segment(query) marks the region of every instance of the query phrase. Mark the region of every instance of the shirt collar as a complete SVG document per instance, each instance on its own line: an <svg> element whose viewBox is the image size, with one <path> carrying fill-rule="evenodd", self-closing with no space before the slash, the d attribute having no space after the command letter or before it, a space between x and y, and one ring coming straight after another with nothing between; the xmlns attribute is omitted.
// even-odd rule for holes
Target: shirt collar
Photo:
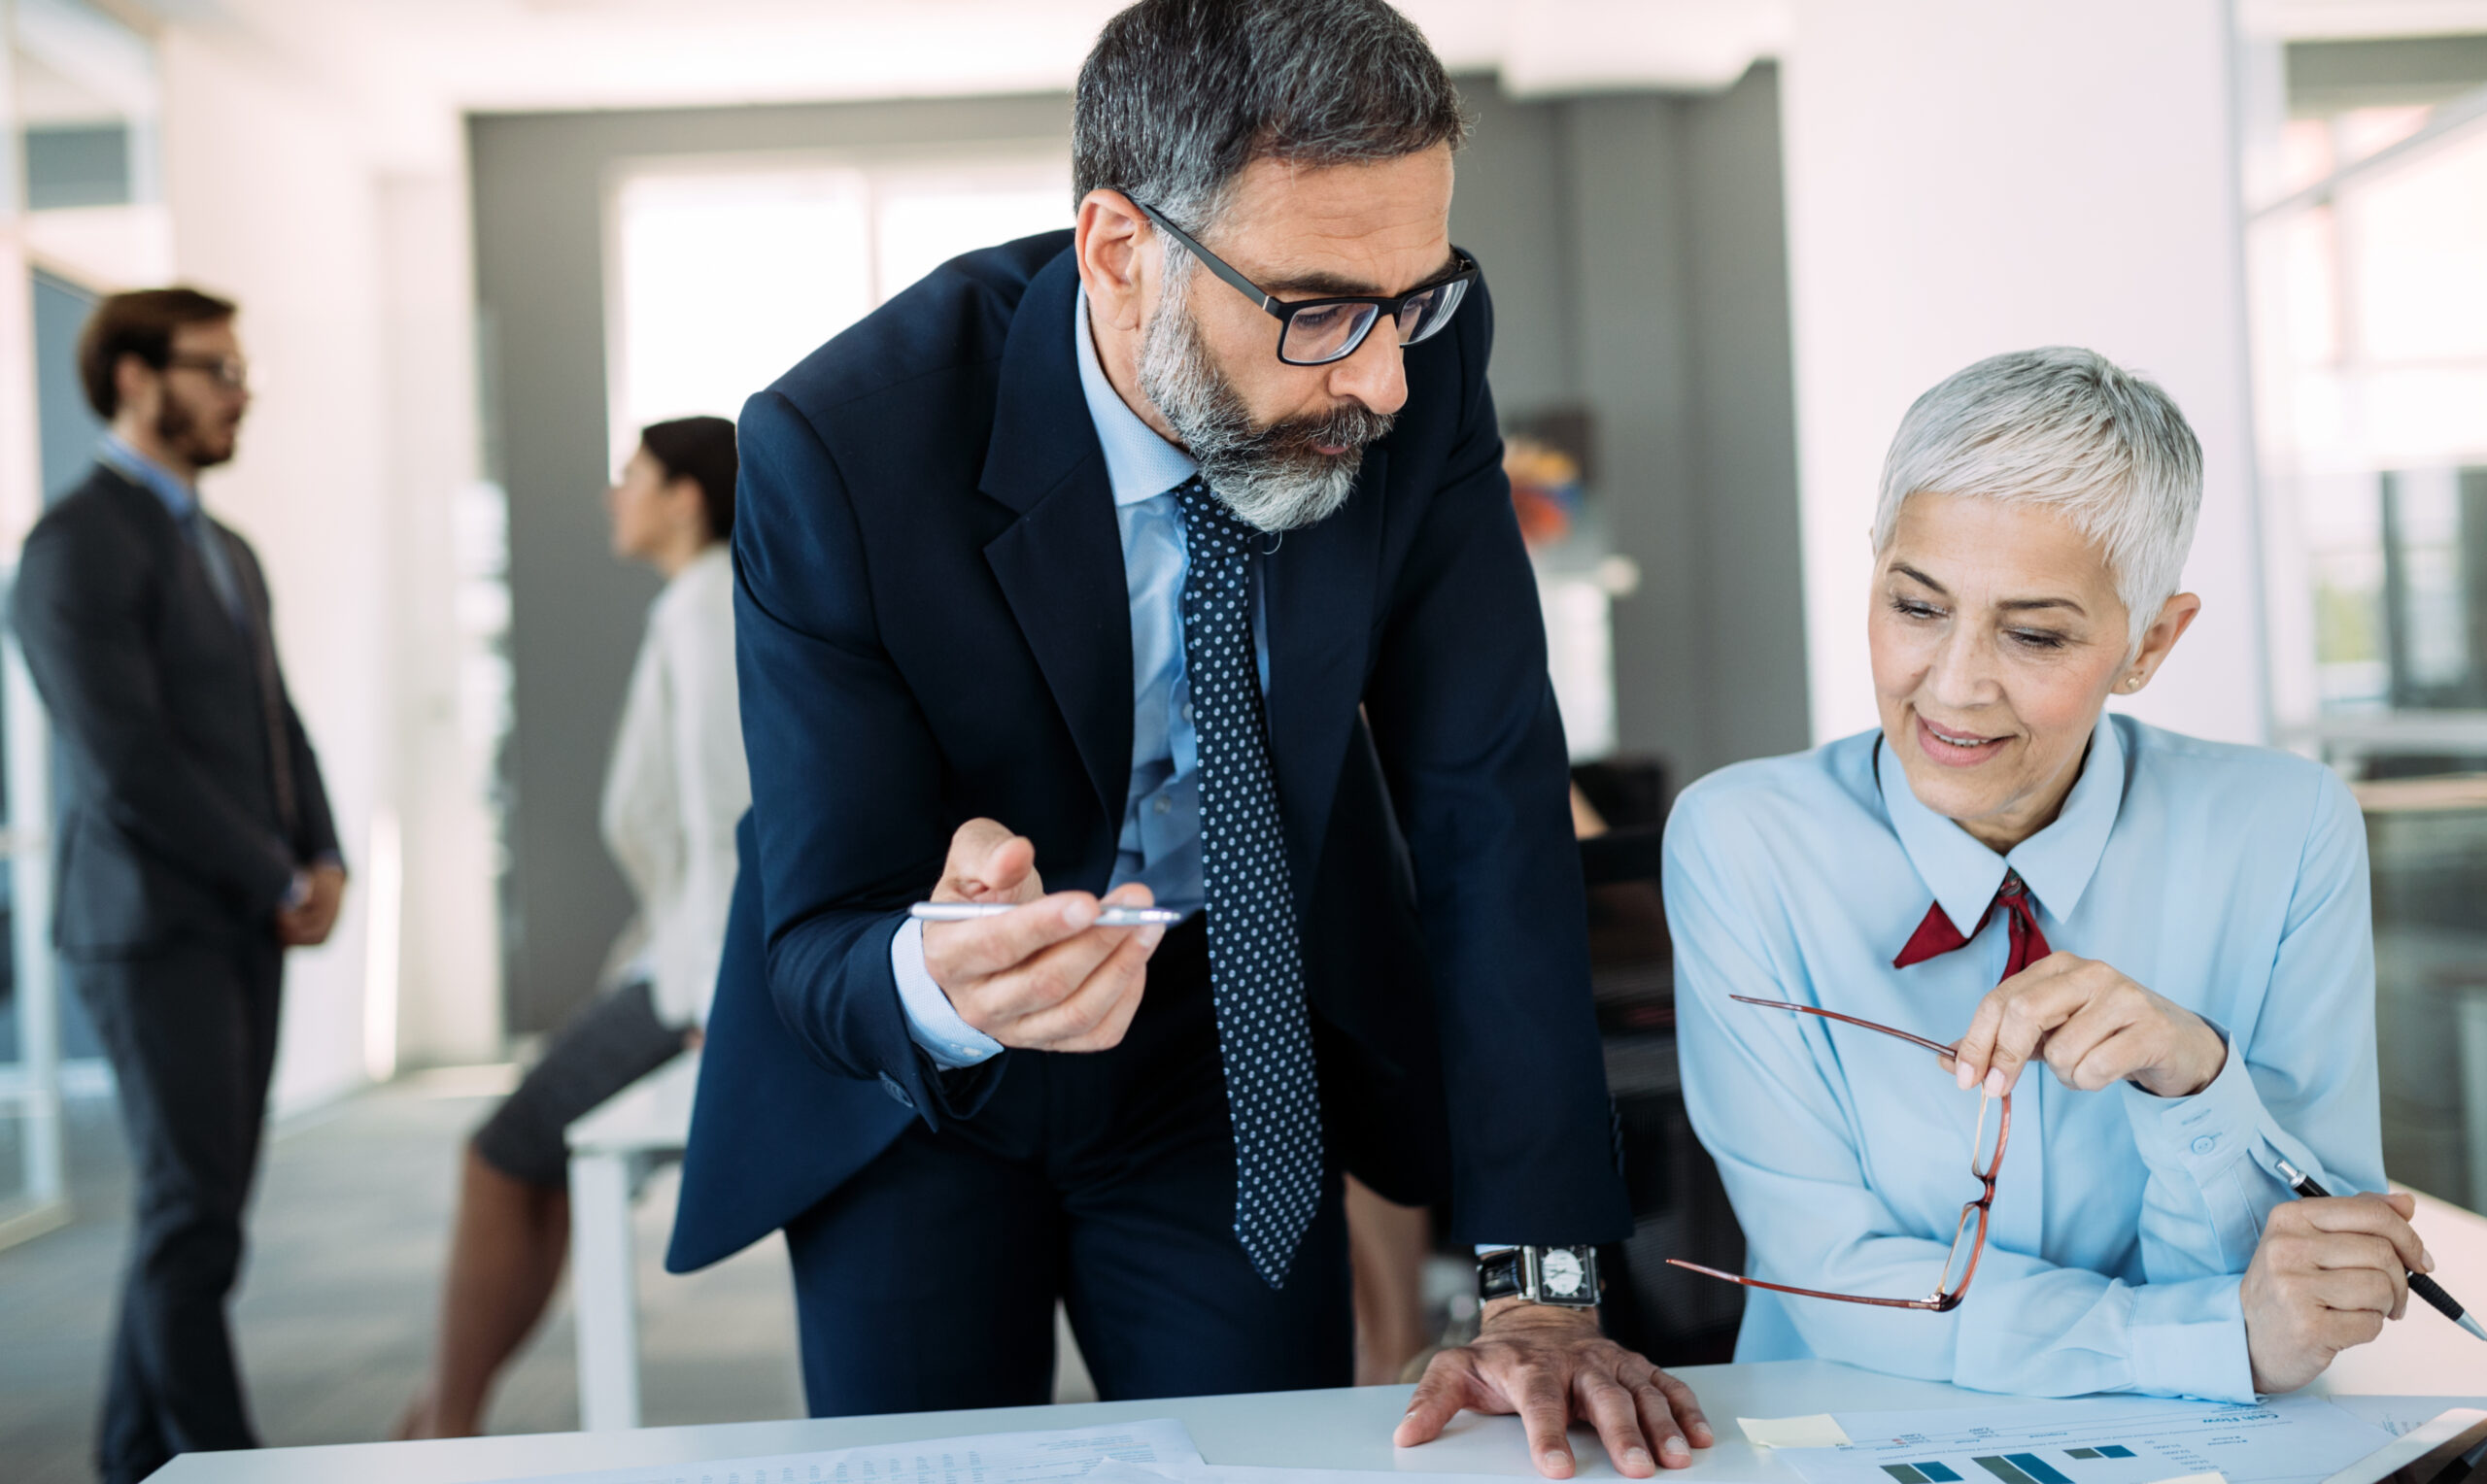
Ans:
<svg viewBox="0 0 2487 1484"><path fill-rule="evenodd" d="M1126 404L1104 370L1093 340L1084 287L1075 299L1073 332L1083 394L1107 463L1113 501L1117 507L1133 505L1167 492L1197 473L1198 463L1156 432Z"/></svg>
<svg viewBox="0 0 2487 1484"><path fill-rule="evenodd" d="M2081 772L2057 820L2005 855L1998 855L1952 821L1919 801L1890 745L1877 746L1877 779L1887 812L1908 857L1949 919L1964 937L1974 936L2008 870L2017 871L2041 907L2060 922L2071 915L2092 878L2119 815L2124 789L2124 748L2112 718L2102 714L2095 726Z"/></svg>
<svg viewBox="0 0 2487 1484"><path fill-rule="evenodd" d="M177 519L187 519L198 504L195 490L189 484L115 434L107 432L100 439L96 457L116 471L153 492Z"/></svg>

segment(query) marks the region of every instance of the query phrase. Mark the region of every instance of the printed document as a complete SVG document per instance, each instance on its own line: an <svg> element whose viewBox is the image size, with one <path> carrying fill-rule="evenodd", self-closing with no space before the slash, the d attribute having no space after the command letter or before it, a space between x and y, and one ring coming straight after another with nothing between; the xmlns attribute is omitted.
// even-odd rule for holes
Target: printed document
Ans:
<svg viewBox="0 0 2487 1484"><path fill-rule="evenodd" d="M1153 1419L1110 1426L900 1442L798 1454L684 1464L660 1464L534 1479L527 1484L1070 1484L1111 1462L1186 1474L1203 1463L1182 1423L1172 1419Z"/></svg>
<svg viewBox="0 0 2487 1484"><path fill-rule="evenodd" d="M1780 1449L1776 1455L1813 1484L2149 1484L2181 1476L2216 1472L2232 1484L2312 1484L2387 1444L2394 1434L2317 1397L2282 1397L2258 1405L2232 1405L2135 1398L2087 1399L1975 1409L1833 1414L1852 1443L1844 1447Z"/></svg>

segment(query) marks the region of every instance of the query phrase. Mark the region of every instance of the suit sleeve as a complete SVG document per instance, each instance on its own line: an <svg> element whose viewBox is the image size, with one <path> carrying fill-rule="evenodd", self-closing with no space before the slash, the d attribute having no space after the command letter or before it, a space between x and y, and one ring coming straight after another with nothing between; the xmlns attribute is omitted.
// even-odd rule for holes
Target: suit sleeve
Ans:
<svg viewBox="0 0 2487 1484"><path fill-rule="evenodd" d="M971 1114L995 1086L1006 1055L960 1071L941 1071L918 1049L902 1007L889 952L905 908L937 881L947 846L937 745L877 633L860 531L835 461L803 417L779 394L765 391L746 402L739 424L740 464L735 523L737 675L766 916L767 979L781 1021L817 1062L841 1075L878 1080L929 1123Z"/></svg>
<svg viewBox="0 0 2487 1484"><path fill-rule="evenodd" d="M290 844L228 795L222 784L173 743L174 729L166 714L156 658L145 628L141 573L124 556L98 547L95 534L83 523L50 520L39 523L25 543L13 600L13 617L33 678L58 733L81 761L100 774L99 806L115 826L171 865L271 913L290 890L296 858Z"/></svg>
<svg viewBox="0 0 2487 1484"><path fill-rule="evenodd" d="M1628 1204L1615 1161L1614 1129L1589 989L1585 895L1568 804L1568 755L1549 674L1541 609L1501 464L1503 449L1483 373L1491 318L1481 301L1478 327L1462 332L1459 430L1438 488L1430 493L1388 605L1366 699L1374 737L1412 855L1434 991L1451 1124L1455 1240L1556 1244L1619 1240L1632 1231Z"/></svg>
<svg viewBox="0 0 2487 1484"><path fill-rule="evenodd" d="M286 764L291 772L296 811L293 849L297 862L313 862L325 858L343 864L342 853L317 756L285 684L281 658L275 667L279 691L278 700L288 747ZM270 592L255 553L239 536L228 534L228 546L251 565L251 588L263 595ZM273 597L260 608L259 619L274 654Z"/></svg>

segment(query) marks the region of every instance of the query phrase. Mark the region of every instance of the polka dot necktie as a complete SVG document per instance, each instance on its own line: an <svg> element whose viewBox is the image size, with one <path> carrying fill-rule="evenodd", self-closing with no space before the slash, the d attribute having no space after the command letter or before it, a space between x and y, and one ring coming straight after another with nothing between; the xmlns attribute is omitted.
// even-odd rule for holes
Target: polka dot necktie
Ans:
<svg viewBox="0 0 2487 1484"><path fill-rule="evenodd" d="M1270 759L1253 637L1249 561L1258 533L1240 521L1196 477L1175 489L1184 517L1189 559L1182 599L1186 662L1198 759L1202 840L1213 997L1237 1157L1236 1232L1255 1270L1274 1288L1281 1285L1321 1197L1322 1175L1320 1117L1300 951L1275 778Z"/></svg>

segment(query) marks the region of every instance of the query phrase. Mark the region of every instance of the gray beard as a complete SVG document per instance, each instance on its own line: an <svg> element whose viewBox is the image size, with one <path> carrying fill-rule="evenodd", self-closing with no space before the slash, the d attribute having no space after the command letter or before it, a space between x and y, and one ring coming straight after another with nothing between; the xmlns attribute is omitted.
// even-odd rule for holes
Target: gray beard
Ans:
<svg viewBox="0 0 2487 1484"><path fill-rule="evenodd" d="M1143 330L1139 358L1139 388L1177 433L1210 490L1241 520L1263 532L1279 532L1311 525L1336 513L1351 494L1365 446L1388 433L1394 419L1352 403L1321 418L1255 425L1237 390L1211 358L1186 307L1186 289L1192 277L1189 265L1169 276L1157 311ZM1321 454L1318 444L1344 445L1345 454Z"/></svg>

